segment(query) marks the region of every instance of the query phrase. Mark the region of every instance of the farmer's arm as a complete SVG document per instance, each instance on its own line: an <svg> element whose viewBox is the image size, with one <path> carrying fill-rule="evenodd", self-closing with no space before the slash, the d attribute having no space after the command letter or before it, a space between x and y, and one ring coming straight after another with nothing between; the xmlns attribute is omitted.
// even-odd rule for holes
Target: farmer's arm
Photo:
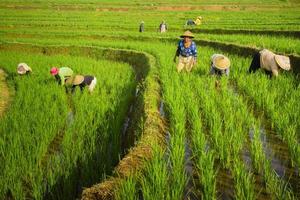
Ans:
<svg viewBox="0 0 300 200"><path fill-rule="evenodd" d="M180 53L180 42L179 42L176 52L174 56L173 61L176 62L176 57L178 57Z"/></svg>
<svg viewBox="0 0 300 200"><path fill-rule="evenodd" d="M60 81L61 85L64 85L65 81L65 78L63 74L59 74Z"/></svg>
<svg viewBox="0 0 300 200"><path fill-rule="evenodd" d="M216 73L215 68L211 65L210 71L210 75L214 75Z"/></svg>
<svg viewBox="0 0 300 200"><path fill-rule="evenodd" d="M276 69L272 69L272 73L273 77L277 77L278 75L278 70Z"/></svg>
<svg viewBox="0 0 300 200"><path fill-rule="evenodd" d="M230 70L230 68L226 68L228 69L225 69L225 72L226 76L229 76Z"/></svg>
<svg viewBox="0 0 300 200"><path fill-rule="evenodd" d="M194 58L194 64L196 64L197 60L197 50L196 45L193 41L192 46L192 54Z"/></svg>

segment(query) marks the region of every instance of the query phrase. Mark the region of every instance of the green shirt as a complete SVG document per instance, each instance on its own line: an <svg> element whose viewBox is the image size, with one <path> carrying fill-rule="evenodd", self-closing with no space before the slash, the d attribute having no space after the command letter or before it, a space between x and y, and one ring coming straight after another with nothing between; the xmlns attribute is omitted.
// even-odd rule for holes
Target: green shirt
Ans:
<svg viewBox="0 0 300 200"><path fill-rule="evenodd" d="M72 69L71 69L67 67L61 67L59 70L59 71L58 75L60 79L61 85L64 85L65 84L65 80L73 75L73 73Z"/></svg>

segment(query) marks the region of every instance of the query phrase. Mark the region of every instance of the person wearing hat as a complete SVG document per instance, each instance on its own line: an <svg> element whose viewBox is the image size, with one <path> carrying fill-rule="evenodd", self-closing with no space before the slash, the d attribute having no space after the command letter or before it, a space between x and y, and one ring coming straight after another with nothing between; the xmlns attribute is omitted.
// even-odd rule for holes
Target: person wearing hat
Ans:
<svg viewBox="0 0 300 200"><path fill-rule="evenodd" d="M230 70L230 62L229 58L221 54L214 54L211 58L211 63L210 74L212 75L216 75L220 76L224 75L229 76Z"/></svg>
<svg viewBox="0 0 300 200"><path fill-rule="evenodd" d="M72 85L72 93L74 92L77 86L79 86L81 91L83 91L84 87L88 87L89 92L93 92L94 89L97 83L97 80L95 76L85 75L87 76L79 75L75 75L75 76L67 80L66 84L69 85L69 84Z"/></svg>
<svg viewBox="0 0 300 200"><path fill-rule="evenodd" d="M197 58L197 50L196 45L194 41L192 41L192 38L194 38L194 36L190 31L186 31L179 37L183 38L183 39L179 41L176 53L174 57L173 61L176 62L176 57L179 57L179 60L177 66L177 71L179 72L183 70L184 69L186 69L187 72L190 72L195 64L196 64Z"/></svg>
<svg viewBox="0 0 300 200"><path fill-rule="evenodd" d="M202 17L200 16L198 16L194 22L194 24L198 26L199 25L202 23Z"/></svg>
<svg viewBox="0 0 300 200"><path fill-rule="evenodd" d="M32 69L25 63L20 63L19 65L18 63L17 69L17 73L20 75L28 74L32 72Z"/></svg>
<svg viewBox="0 0 300 200"><path fill-rule="evenodd" d="M144 32L144 21L141 21L139 28L139 32Z"/></svg>
<svg viewBox="0 0 300 200"><path fill-rule="evenodd" d="M261 68L261 69L265 70L265 72L271 76L277 77L281 69L288 71L291 67L290 65L290 61L289 57L275 54L269 50L265 49L264 49L254 54L254 55L250 66L248 72L251 73L255 72L259 69Z"/></svg>
<svg viewBox="0 0 300 200"><path fill-rule="evenodd" d="M52 67L50 71L51 75L55 77L59 84L64 85L67 79L73 76L73 70L68 67L63 67L59 68L55 67Z"/></svg>
<svg viewBox="0 0 300 200"><path fill-rule="evenodd" d="M160 33L163 33L167 31L167 23L166 25L165 21L162 21L160 25L159 24L159 29Z"/></svg>

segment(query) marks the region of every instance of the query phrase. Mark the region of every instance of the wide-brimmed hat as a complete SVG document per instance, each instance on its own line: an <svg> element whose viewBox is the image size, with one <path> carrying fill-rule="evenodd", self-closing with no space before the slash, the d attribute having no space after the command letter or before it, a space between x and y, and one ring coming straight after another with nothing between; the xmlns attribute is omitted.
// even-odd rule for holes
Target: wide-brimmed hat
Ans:
<svg viewBox="0 0 300 200"><path fill-rule="evenodd" d="M186 31L179 37L184 38L185 37L194 38L194 34L193 36L192 32L188 31Z"/></svg>
<svg viewBox="0 0 300 200"><path fill-rule="evenodd" d="M275 55L274 57L276 62L280 68L281 68L288 71L289 70L291 69L290 61L289 57L280 55Z"/></svg>
<svg viewBox="0 0 300 200"><path fill-rule="evenodd" d="M24 74L29 71L30 72L33 70L25 63L19 63L17 69L17 73L20 74Z"/></svg>
<svg viewBox="0 0 300 200"><path fill-rule="evenodd" d="M76 75L74 76L73 76L67 79L66 82L67 85L80 85L84 80L84 76L80 75Z"/></svg>
<svg viewBox="0 0 300 200"><path fill-rule="evenodd" d="M225 56L221 54L215 54L212 58L212 62L214 66L218 69L222 70L226 69L230 67L230 62L229 58L228 58Z"/></svg>
<svg viewBox="0 0 300 200"><path fill-rule="evenodd" d="M51 75L53 75L53 76L58 74L59 70L57 67L52 67L50 71Z"/></svg>

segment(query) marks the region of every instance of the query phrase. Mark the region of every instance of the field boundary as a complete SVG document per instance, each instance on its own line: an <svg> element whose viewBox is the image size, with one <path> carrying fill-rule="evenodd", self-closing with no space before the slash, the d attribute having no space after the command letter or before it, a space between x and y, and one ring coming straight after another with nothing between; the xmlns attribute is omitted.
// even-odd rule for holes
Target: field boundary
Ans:
<svg viewBox="0 0 300 200"><path fill-rule="evenodd" d="M192 29L192 32L194 33L198 33L217 34L240 34L259 35L263 35L282 36L287 36L296 38L300 38L300 31L291 31L277 30L279 31L273 30L253 30L239 29L241 30L235 29ZM190 29L186 29L184 30L188 30Z"/></svg>
<svg viewBox="0 0 300 200"><path fill-rule="evenodd" d="M11 96L7 83L6 78L7 74L0 68L0 88L1 86L0 93L0 118L3 117L4 113L8 108L10 101L10 96Z"/></svg>

